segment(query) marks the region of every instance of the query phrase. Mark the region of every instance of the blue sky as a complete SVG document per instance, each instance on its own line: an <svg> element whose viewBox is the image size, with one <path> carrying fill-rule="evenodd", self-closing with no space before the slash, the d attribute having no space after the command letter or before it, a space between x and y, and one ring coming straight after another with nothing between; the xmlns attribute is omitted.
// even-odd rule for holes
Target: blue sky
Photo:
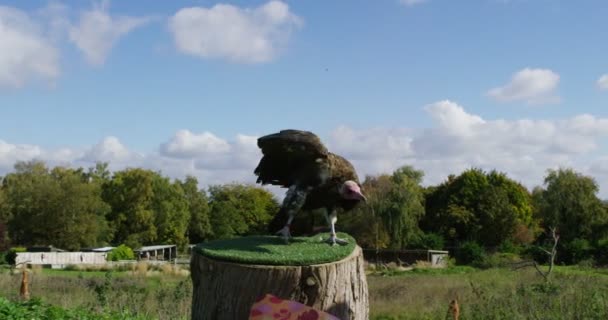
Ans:
<svg viewBox="0 0 608 320"><path fill-rule="evenodd" d="M546 169L567 165L596 178L600 184L608 177L608 76L608 44L606 33L607 1L495 0L458 1L448 0L308 1L175 1L171 2L129 1L4 1L0 10L0 105L4 113L0 120L0 172L10 171L14 161L38 158L56 164L88 166L96 160L110 161L115 169L136 165L158 169L172 176L196 175L203 184L254 180L252 172L259 158L254 138L284 128L299 128L317 132L332 149L352 159L361 175L387 172L408 163L426 171L426 183L438 183L448 175L472 166L504 171L530 187L541 183ZM602 187L601 194L608 197L608 185Z"/></svg>

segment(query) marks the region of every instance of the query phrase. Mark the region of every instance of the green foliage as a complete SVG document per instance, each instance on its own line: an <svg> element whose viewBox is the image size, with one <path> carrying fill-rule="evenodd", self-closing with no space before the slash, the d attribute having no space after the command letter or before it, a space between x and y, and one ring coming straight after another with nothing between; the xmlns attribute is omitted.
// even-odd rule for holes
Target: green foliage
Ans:
<svg viewBox="0 0 608 320"><path fill-rule="evenodd" d="M262 188L254 186L234 184L227 184L223 185L217 185L209 187L210 199L210 219L214 239L222 239L245 235L265 234L267 224L278 210L279 205L273 194Z"/></svg>
<svg viewBox="0 0 608 320"><path fill-rule="evenodd" d="M444 247L444 239L441 235L434 233L424 233L419 235L418 239L409 246L413 249L421 249L438 250L442 250Z"/></svg>
<svg viewBox="0 0 608 320"><path fill-rule="evenodd" d="M14 265L16 262L17 253L20 252L25 252L27 248L23 247L13 247L6 253L5 258L6 263L10 265Z"/></svg>
<svg viewBox="0 0 608 320"><path fill-rule="evenodd" d="M367 204L359 207L339 221L343 229L353 234L363 246L374 248L386 248L401 249L406 247L417 240L421 232L417 224L424 213L424 198L423 189L420 185L424 173L409 166L404 166L394 171L392 175L367 176L361 187L368 198Z"/></svg>
<svg viewBox="0 0 608 320"><path fill-rule="evenodd" d="M171 183L168 178L156 174L154 177L153 190L153 196L151 204L151 209L154 213L154 222L157 232L157 242L167 244L176 244L183 250L189 242L186 236L190 219L189 203L179 182Z"/></svg>
<svg viewBox="0 0 608 320"><path fill-rule="evenodd" d="M596 262L598 264L601 266L605 266L608 265L608 238L604 238L597 241L593 249L593 255Z"/></svg>
<svg viewBox="0 0 608 320"><path fill-rule="evenodd" d="M6 250L9 244L9 240L8 223L11 218L11 212L8 200L4 190L1 183L0 184L0 251ZM0 177L0 183L2 181L2 177Z"/></svg>
<svg viewBox="0 0 608 320"><path fill-rule="evenodd" d="M152 243L157 240L157 228L155 224L155 217L152 209L152 205L154 193L154 182L155 178L158 174L152 171L136 168L115 172L111 180L103 185L103 198L112 208L111 212L108 216L108 220L114 232L114 242L119 243L124 243L130 247L138 247L144 244Z"/></svg>
<svg viewBox="0 0 608 320"><path fill-rule="evenodd" d="M561 260L569 264L576 264L584 260L591 258L592 254L592 247L588 240L579 238L576 238L569 242L565 244Z"/></svg>
<svg viewBox="0 0 608 320"><path fill-rule="evenodd" d="M456 252L456 260L458 264L466 264L466 265L482 263L485 258L485 252L483 248L477 243L473 241L467 241L460 246Z"/></svg>
<svg viewBox="0 0 608 320"><path fill-rule="evenodd" d="M505 253L519 254L524 250L523 246L515 244L514 242L510 240L506 240L501 243L498 248L498 252Z"/></svg>
<svg viewBox="0 0 608 320"><path fill-rule="evenodd" d="M605 209L603 204L597 196L599 189L595 180L591 177L580 174L571 169L561 169L557 170L550 170L544 180L546 189L536 188L534 199L537 213L542 220L545 227L557 227L560 237L560 243L565 245L577 238L593 240L606 236L605 230L608 223L608 213Z"/></svg>
<svg viewBox="0 0 608 320"><path fill-rule="evenodd" d="M519 255L512 253L506 253L499 252L491 254L483 255L482 259L475 262L475 266L485 269L494 268L502 268L511 267L513 264L522 260Z"/></svg>
<svg viewBox="0 0 608 320"><path fill-rule="evenodd" d="M210 211L206 194L203 190L198 190L198 182L196 178L189 175L181 185L184 192L184 195L188 203L188 207L190 215L190 219L188 227L188 237L190 243L198 243L210 238L211 234Z"/></svg>
<svg viewBox="0 0 608 320"><path fill-rule="evenodd" d="M68 320L141 320L145 319L144 317L136 316L126 312L110 312L103 314L97 314L81 309L65 309L45 303L40 299L32 299L26 302L12 302L0 296L0 319L26 319L49 320L61 319Z"/></svg>
<svg viewBox="0 0 608 320"><path fill-rule="evenodd" d="M537 228L537 223L533 216L533 212L530 195L524 186L508 178L505 174L494 171L486 173L479 169L469 169L457 176L449 176L447 181L435 187L428 188L426 195L426 213L421 222L421 228L427 232L435 232L441 234L452 244L468 240L480 242L487 246L496 246L506 240L511 240L523 243L534 239L526 236L526 231L531 229L534 233Z"/></svg>
<svg viewBox="0 0 608 320"><path fill-rule="evenodd" d="M121 245L112 249L108 254L106 258L106 260L110 261L129 260L133 260L135 259L135 255L132 249L129 247L123 244L121 244Z"/></svg>
<svg viewBox="0 0 608 320"><path fill-rule="evenodd" d="M42 162L20 162L15 165L16 172L8 174L3 180L3 189L8 200L11 219L8 224L12 242L27 245L51 244L58 247L76 251L82 247L92 246L101 241L109 240L105 216L109 211L109 206L100 199L101 184L87 180L81 169L76 170L59 167L49 170Z"/></svg>

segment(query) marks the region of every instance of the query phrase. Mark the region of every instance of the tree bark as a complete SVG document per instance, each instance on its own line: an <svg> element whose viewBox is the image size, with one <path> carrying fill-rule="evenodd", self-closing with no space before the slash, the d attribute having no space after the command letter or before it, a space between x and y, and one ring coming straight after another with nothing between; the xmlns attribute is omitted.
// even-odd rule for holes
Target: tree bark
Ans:
<svg viewBox="0 0 608 320"><path fill-rule="evenodd" d="M191 275L193 283L192 319L217 320L227 319L232 320L248 319L251 306L260 298L266 294L272 294L283 299L294 300L317 309L331 314L343 320L365 320L369 318L369 307L367 282L364 270L364 262L361 248L356 246L352 254L344 259L331 263L303 266L282 266L242 264L215 260L193 251L191 262Z"/></svg>

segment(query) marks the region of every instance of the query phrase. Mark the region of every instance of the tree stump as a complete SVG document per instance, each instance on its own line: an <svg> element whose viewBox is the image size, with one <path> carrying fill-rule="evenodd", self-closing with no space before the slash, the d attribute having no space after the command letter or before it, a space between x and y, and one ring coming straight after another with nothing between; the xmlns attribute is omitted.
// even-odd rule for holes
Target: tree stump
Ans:
<svg viewBox="0 0 608 320"><path fill-rule="evenodd" d="M312 237L295 237L290 244L284 244L280 238L271 236L249 237L198 244L193 251L191 261L191 275L193 283L192 319L218 320L225 319L233 320L248 319L251 307L260 298L267 294L271 294L281 299L297 301L318 310L326 312L343 320L368 319L369 313L368 290L362 250L349 235L342 233L338 236L349 239L349 244L344 246L331 246L321 241L319 235Z"/></svg>

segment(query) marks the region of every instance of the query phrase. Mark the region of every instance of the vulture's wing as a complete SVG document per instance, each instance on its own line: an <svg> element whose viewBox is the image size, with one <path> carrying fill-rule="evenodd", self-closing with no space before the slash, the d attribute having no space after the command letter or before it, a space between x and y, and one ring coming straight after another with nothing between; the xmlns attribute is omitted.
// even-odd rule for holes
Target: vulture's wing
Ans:
<svg viewBox="0 0 608 320"><path fill-rule="evenodd" d="M290 129L258 138L258 147L262 150L263 156L254 172L258 176L257 183L270 184L285 186L290 186L297 183L311 185L318 181L323 167L326 162L329 152L317 135L307 131L295 130Z"/></svg>

